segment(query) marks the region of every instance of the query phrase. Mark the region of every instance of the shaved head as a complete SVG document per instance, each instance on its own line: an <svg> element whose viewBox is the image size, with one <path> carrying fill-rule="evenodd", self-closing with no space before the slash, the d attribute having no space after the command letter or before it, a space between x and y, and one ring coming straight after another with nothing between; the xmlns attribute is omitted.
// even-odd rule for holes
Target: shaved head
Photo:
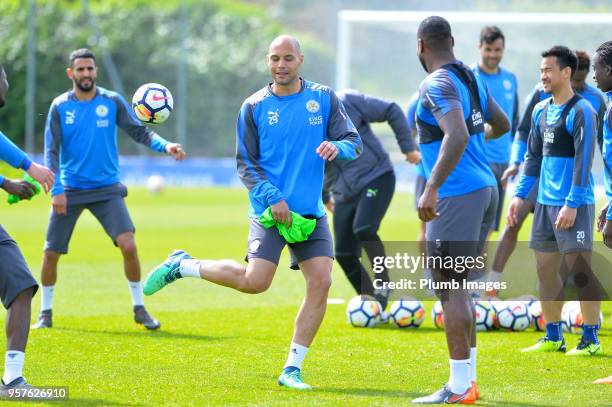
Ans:
<svg viewBox="0 0 612 407"><path fill-rule="evenodd" d="M298 40L294 37L289 35L279 35L271 42L269 48L268 53L270 54L273 49L280 46L290 45L298 56L301 54L301 47Z"/></svg>
<svg viewBox="0 0 612 407"><path fill-rule="evenodd" d="M429 47L445 49L452 49L452 34L450 25L447 20L438 16L431 16L422 21L418 28L417 37L423 40L424 44Z"/></svg>

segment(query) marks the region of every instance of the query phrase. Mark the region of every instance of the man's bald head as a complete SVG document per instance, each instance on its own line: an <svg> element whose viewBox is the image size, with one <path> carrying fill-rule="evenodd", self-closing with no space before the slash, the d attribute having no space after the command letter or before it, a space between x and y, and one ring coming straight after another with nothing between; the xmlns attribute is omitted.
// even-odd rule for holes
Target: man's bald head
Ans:
<svg viewBox="0 0 612 407"><path fill-rule="evenodd" d="M295 37L288 35L279 35L271 42L269 48L268 53L270 54L273 49L280 46L286 46L288 45L292 47L297 55L301 55L301 47L299 41Z"/></svg>
<svg viewBox="0 0 612 407"><path fill-rule="evenodd" d="M437 16L431 16L422 21L418 28L417 37L422 40L426 47L439 50L451 50L453 45L451 28L449 22L444 18Z"/></svg>

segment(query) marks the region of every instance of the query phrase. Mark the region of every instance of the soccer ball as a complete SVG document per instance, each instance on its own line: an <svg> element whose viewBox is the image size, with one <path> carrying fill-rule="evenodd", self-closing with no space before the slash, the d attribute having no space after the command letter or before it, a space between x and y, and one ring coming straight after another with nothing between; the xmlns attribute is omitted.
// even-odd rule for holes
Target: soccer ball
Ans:
<svg viewBox="0 0 612 407"><path fill-rule="evenodd" d="M493 324L494 328L499 328L499 322L497 316L500 310L501 310L506 307L507 303L506 301L502 301L496 297L495 298L494 300L489 300L489 304L490 304L494 312L494 317L493 315L494 320Z"/></svg>
<svg viewBox="0 0 612 407"><path fill-rule="evenodd" d="M164 178L160 175L151 175L147 180L147 189L153 194L157 194L161 193L164 187Z"/></svg>
<svg viewBox="0 0 612 407"><path fill-rule="evenodd" d="M576 333L582 328L583 319L580 307L580 303L577 301L569 301L563 305L561 316L562 325L565 332Z"/></svg>
<svg viewBox="0 0 612 407"><path fill-rule="evenodd" d="M531 321L528 307L524 302L518 301L510 301L506 302L505 306L498 311L497 317L500 328L501 328L513 331L523 331L530 326Z"/></svg>
<svg viewBox="0 0 612 407"><path fill-rule="evenodd" d="M535 330L540 331L545 330L546 323L543 314L540 301L533 301L529 306L529 311L533 326Z"/></svg>
<svg viewBox="0 0 612 407"><path fill-rule="evenodd" d="M371 297L365 296L355 296L348 303L346 311L347 320L353 327L371 327L376 326L380 318L382 308L379 302Z"/></svg>
<svg viewBox="0 0 612 407"><path fill-rule="evenodd" d="M441 303L439 300L434 303L434 305L432 308L431 314L434 325L439 329L444 329L444 323L443 308Z"/></svg>
<svg viewBox="0 0 612 407"><path fill-rule="evenodd" d="M173 98L169 90L162 85L154 83L148 83L138 88L132 99L132 107L138 119L143 122L149 124L161 124L167 120L173 108Z"/></svg>
<svg viewBox="0 0 612 407"><path fill-rule="evenodd" d="M569 301L563 305L561 316L562 327L565 332L574 333L578 333L581 331L583 323L584 323L579 301ZM599 321L599 325L601 326L603 320L603 316L600 310Z"/></svg>
<svg viewBox="0 0 612 407"><path fill-rule="evenodd" d="M487 331L493 329L494 325L495 317L495 312L491 304L487 301L476 301L475 303L476 319L475 317L476 327L477 331Z"/></svg>
<svg viewBox="0 0 612 407"><path fill-rule="evenodd" d="M400 328L417 328L424 322L425 310L421 302L417 300L412 300L402 299L392 303L389 310L390 318L394 325Z"/></svg>

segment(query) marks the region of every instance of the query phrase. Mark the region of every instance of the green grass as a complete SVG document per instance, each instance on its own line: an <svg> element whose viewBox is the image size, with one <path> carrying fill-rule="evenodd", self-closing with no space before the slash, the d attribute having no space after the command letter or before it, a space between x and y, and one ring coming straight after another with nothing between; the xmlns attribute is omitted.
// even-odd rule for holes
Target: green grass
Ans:
<svg viewBox="0 0 612 407"><path fill-rule="evenodd" d="M133 325L130 300L119 253L89 212L81 217L72 240L69 254L61 259L54 308L54 329L31 332L26 357L25 375L33 385L68 386L72 405L171 405L236 404L285 405L406 405L414 397L436 390L448 378L448 358L443 331L434 329L428 314L432 304L426 303L428 317L423 327L405 332L390 328L354 329L345 324L344 305L330 305L323 324L304 365L306 381L316 388L310 393L297 393L280 388L274 383L283 365L291 337L293 321L303 294L303 281L300 273L289 270L286 251L272 286L265 294L250 296L194 279L182 279L147 300L148 309L163 322L160 332L149 332ZM241 259L245 251L248 224L246 194L243 190L217 189L168 189L162 196L152 196L142 189L132 188L127 201L137 229L137 241L144 274L178 246L199 257ZM610 405L610 387L590 385L594 379L612 374L611 357L569 359L560 354L536 356L520 354L519 349L534 343L541 335L531 330L521 333L490 332L479 335L478 382L482 394L481 405ZM2 223L20 245L34 273L38 279L49 199L38 197L30 202L2 208ZM380 232L385 240L414 240L418 224L410 194L397 193ZM336 264L330 297L348 299L354 294ZM610 323L611 304L604 304L604 327L600 336L606 351L612 351ZM33 318L39 312L39 294L33 301ZM568 346L576 346L578 335L568 335ZM528 238L529 225L524 226L521 237Z"/></svg>

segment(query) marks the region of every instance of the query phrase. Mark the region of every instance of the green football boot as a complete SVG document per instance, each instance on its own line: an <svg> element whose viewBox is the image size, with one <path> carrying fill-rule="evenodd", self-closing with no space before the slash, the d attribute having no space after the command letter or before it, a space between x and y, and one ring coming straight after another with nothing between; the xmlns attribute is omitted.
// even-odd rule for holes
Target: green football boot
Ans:
<svg viewBox="0 0 612 407"><path fill-rule="evenodd" d="M531 353L531 352L535 353L556 352L554 351L564 352L566 351L566 347L564 339L560 341L552 341L546 337L542 337L544 338L540 338L536 344L530 347L524 348L520 351L526 353Z"/></svg>
<svg viewBox="0 0 612 407"><path fill-rule="evenodd" d="M567 352L565 356L585 356L602 355L603 351L600 343L595 343L588 341L583 338L582 337L580 343L573 349Z"/></svg>
<svg viewBox="0 0 612 407"><path fill-rule="evenodd" d="M301 370L296 367L289 366L289 367L284 368L281 374L278 379L278 385L287 387L292 389L301 390L308 390L312 388L312 387L304 382L301 376Z"/></svg>
<svg viewBox="0 0 612 407"><path fill-rule="evenodd" d="M180 263L182 260L191 259L192 257L182 250L174 250L167 258L164 262L159 265L149 273L144 284L143 291L144 295L149 296L160 290L167 285L182 277L180 273Z"/></svg>

